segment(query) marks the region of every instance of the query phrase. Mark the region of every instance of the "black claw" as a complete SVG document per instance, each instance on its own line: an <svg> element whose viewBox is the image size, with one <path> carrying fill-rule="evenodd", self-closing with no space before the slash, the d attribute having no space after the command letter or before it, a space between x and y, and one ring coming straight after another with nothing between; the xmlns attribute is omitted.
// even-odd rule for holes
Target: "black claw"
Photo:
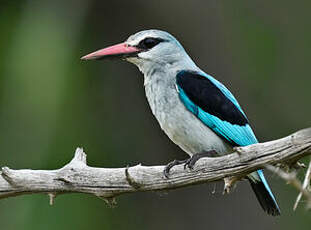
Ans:
<svg viewBox="0 0 311 230"><path fill-rule="evenodd" d="M166 165L163 172L165 177L168 178L169 176L170 169L177 165L184 164L184 169L188 168L187 167L192 170L193 169L195 164L200 158L207 157L213 157L217 156L217 152L215 150L211 150L211 151L204 152L195 154L191 157L187 159L183 160L175 160L171 162Z"/></svg>
<svg viewBox="0 0 311 230"><path fill-rule="evenodd" d="M192 159L192 157L188 158L190 159L187 159L184 165L184 169L185 171L187 167L190 168L189 166Z"/></svg>
<svg viewBox="0 0 311 230"><path fill-rule="evenodd" d="M167 164L163 172L165 177L168 178L169 176L169 172L171 168L177 165L184 164L188 159L184 160L175 160Z"/></svg>
<svg viewBox="0 0 311 230"><path fill-rule="evenodd" d="M210 157L218 155L216 154L218 153L214 150L209 151L195 154L193 156L187 160L184 166L184 169L188 168L187 167L191 170L193 169L196 162L200 159L206 157Z"/></svg>

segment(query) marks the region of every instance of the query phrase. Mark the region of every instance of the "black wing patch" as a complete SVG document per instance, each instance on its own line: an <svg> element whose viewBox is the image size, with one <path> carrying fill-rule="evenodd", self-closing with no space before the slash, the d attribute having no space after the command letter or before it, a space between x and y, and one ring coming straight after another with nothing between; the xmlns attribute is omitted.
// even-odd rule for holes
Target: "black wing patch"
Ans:
<svg viewBox="0 0 311 230"><path fill-rule="evenodd" d="M240 110L235 106L231 100L226 97L223 93L210 79L195 72L182 71L177 74L176 80L178 86L182 88L192 102L206 112L217 117L221 120L229 122L232 124L234 124L242 126L248 124L248 120Z"/></svg>

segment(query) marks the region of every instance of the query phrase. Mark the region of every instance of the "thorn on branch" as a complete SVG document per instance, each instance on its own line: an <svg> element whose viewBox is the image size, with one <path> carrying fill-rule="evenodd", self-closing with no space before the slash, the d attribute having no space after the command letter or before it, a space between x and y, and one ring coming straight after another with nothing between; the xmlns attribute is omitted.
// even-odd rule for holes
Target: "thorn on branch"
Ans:
<svg viewBox="0 0 311 230"><path fill-rule="evenodd" d="M241 179L240 177L228 177L224 178L224 189L223 194L229 194L233 188L234 188L237 181Z"/></svg>
<svg viewBox="0 0 311 230"><path fill-rule="evenodd" d="M132 186L134 189L139 190L142 186L141 184L137 183L134 179L129 173L129 167L128 165L125 169L125 172L126 180L130 186Z"/></svg>
<svg viewBox="0 0 311 230"><path fill-rule="evenodd" d="M288 165L289 169L287 170L293 169L298 170L304 168L306 168L306 165L305 164L298 161L294 161L296 162L293 162L289 164Z"/></svg>
<svg viewBox="0 0 311 230"><path fill-rule="evenodd" d="M49 204L52 206L54 204L54 200L55 200L57 194L55 193L48 193L49 199Z"/></svg>
<svg viewBox="0 0 311 230"><path fill-rule="evenodd" d="M69 164L69 165L72 164L79 164L86 165L87 161L86 162L87 155L84 153L83 148L77 148L75 152L75 154L73 158Z"/></svg>
<svg viewBox="0 0 311 230"><path fill-rule="evenodd" d="M297 161L295 165L292 167L296 168L295 167L298 169L302 168L306 168L307 166L305 164L298 161Z"/></svg>
<svg viewBox="0 0 311 230"><path fill-rule="evenodd" d="M8 167L2 167L1 172L2 177L10 184L13 186L16 185L16 184L13 179L11 173L11 169Z"/></svg>
<svg viewBox="0 0 311 230"><path fill-rule="evenodd" d="M239 155L241 155L243 152L242 148L240 147L233 147L233 150Z"/></svg>
<svg viewBox="0 0 311 230"><path fill-rule="evenodd" d="M105 197L97 196L101 199L104 200L107 205L111 208L115 208L117 206L117 202L115 198L116 197Z"/></svg>

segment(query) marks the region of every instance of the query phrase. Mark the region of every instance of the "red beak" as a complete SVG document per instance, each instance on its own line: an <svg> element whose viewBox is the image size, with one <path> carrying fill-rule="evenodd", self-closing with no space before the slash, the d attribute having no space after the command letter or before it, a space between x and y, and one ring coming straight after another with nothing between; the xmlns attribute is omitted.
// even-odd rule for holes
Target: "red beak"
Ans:
<svg viewBox="0 0 311 230"><path fill-rule="evenodd" d="M124 58L134 56L136 56L141 50L135 47L131 46L128 45L124 43L120 43L120 44L115 45L102 49L81 57L82 60L101 59L111 57L115 57Z"/></svg>

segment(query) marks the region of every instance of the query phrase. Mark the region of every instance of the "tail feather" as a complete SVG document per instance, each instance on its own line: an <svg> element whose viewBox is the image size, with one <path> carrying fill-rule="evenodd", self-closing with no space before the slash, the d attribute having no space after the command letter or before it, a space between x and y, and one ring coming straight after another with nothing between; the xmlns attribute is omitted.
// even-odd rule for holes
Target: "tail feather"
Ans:
<svg viewBox="0 0 311 230"><path fill-rule="evenodd" d="M249 180L252 188L260 204L264 211L268 213L269 215L276 216L280 215L280 210L277 203L275 198L266 180L262 171L263 170L258 170L257 172L253 173L249 176Z"/></svg>

